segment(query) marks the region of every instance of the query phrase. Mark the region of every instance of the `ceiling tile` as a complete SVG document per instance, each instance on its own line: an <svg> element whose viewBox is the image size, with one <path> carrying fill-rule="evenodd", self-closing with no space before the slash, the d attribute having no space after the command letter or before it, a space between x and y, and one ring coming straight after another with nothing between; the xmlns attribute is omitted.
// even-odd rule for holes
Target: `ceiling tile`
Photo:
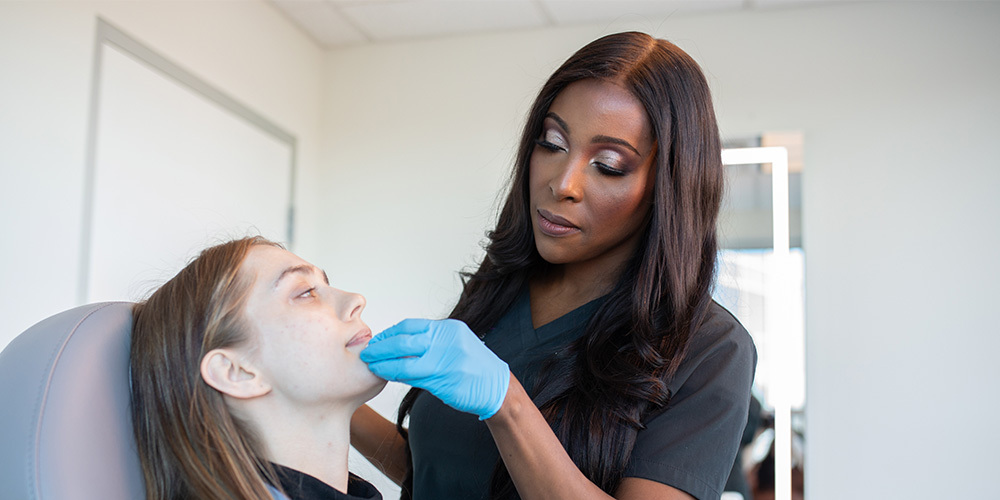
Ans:
<svg viewBox="0 0 1000 500"><path fill-rule="evenodd" d="M797 6L821 4L842 3L847 3L848 0L753 0L753 7L791 6ZM900 0L903 1L913 1L911 0Z"/></svg>
<svg viewBox="0 0 1000 500"><path fill-rule="evenodd" d="M365 35L360 31L332 4L324 0L268 0L281 10L314 39L322 45L329 48L339 46L365 43L369 41Z"/></svg>
<svg viewBox="0 0 1000 500"><path fill-rule="evenodd" d="M355 2L343 2L337 4L348 18L367 34L377 40L394 40L412 38L538 27L547 24L544 13L537 2L528 0L411 0L407 1Z"/></svg>
<svg viewBox="0 0 1000 500"><path fill-rule="evenodd" d="M579 0L539 0L544 8L557 24L566 25L589 23L620 22L654 22L658 24L675 13L740 8L744 6L745 0Z"/></svg>

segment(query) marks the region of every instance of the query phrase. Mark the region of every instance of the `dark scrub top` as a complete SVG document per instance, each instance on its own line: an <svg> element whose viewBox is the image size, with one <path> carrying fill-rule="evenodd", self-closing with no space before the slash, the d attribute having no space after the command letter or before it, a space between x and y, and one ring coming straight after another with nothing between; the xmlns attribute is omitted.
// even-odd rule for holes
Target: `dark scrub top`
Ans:
<svg viewBox="0 0 1000 500"><path fill-rule="evenodd" d="M719 499L733 462L745 423L756 359L756 350L748 333L728 311L713 302L704 325L692 339L687 356L669 386L672 397L667 409L645 418L646 428L640 431L625 476L649 479L680 489L699 499ZM410 414L409 439L414 469L413 500L434 500L449 499L474 500L488 498L490 479L499 454L486 425L473 415L453 410L425 391L417 398ZM603 298L592 301L537 329L532 327L529 297L526 288L512 307L484 337L485 344L507 363L515 376L530 391L544 358L582 336L589 319L601 305Z"/></svg>
<svg viewBox="0 0 1000 500"><path fill-rule="evenodd" d="M348 485L348 490L346 494L337 490L320 480L312 476L287 467L272 463L277 474L286 498L293 500L382 500L382 496L374 486L368 482L353 474L349 474ZM275 495L276 500L284 500L281 496Z"/></svg>

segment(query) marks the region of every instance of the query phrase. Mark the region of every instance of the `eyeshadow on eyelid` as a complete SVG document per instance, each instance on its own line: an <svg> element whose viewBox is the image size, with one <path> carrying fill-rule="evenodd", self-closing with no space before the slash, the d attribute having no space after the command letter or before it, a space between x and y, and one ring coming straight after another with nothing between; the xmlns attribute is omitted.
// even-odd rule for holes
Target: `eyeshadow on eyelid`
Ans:
<svg viewBox="0 0 1000 500"><path fill-rule="evenodd" d="M565 140L559 132L552 129L547 129L544 134L543 139L548 142L562 145L561 144L565 142Z"/></svg>
<svg viewBox="0 0 1000 500"><path fill-rule="evenodd" d="M597 157L595 160L612 168L624 171L627 170L631 170L629 165L624 162L620 161L616 159L608 159Z"/></svg>

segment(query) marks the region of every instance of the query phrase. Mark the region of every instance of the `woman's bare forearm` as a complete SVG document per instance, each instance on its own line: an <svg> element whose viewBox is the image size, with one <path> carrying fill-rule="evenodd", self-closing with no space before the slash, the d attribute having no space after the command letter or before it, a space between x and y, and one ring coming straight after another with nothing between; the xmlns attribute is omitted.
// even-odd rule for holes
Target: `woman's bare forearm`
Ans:
<svg viewBox="0 0 1000 500"><path fill-rule="evenodd" d="M571 499L575 500L594 499L608 500L612 498L587 479L572 461L544 418L532 402L517 379L512 374L508 391L500 410L486 421L520 497L524 500L559 499Z"/></svg>
<svg viewBox="0 0 1000 500"><path fill-rule="evenodd" d="M589 500L593 499L608 500L658 499L667 500L692 498L681 491L666 485L636 478L626 478L613 498L584 476L568 455L549 425L515 377L511 375L510 385L502 407L495 415L486 421L520 497L524 500Z"/></svg>
<svg viewBox="0 0 1000 500"><path fill-rule="evenodd" d="M401 484L407 471L407 461L405 445L405 441L396 428L395 424L385 418L367 405L362 405L353 415L351 421L351 444L367 459L395 483Z"/></svg>

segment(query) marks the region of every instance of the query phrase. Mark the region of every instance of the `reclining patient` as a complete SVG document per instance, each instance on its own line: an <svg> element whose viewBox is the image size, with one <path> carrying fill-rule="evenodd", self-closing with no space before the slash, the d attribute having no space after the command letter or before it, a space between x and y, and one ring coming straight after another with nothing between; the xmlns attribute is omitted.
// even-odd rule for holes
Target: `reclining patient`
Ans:
<svg viewBox="0 0 1000 500"><path fill-rule="evenodd" d="M371 337L371 331L360 318L366 299L331 287L324 272L268 240L255 236L212 246L135 308L130 358L134 431L149 500L202 499L300 500L305 499L382 499L374 486L348 472L349 429L351 416L358 407L381 391L386 382L372 374L358 356Z"/></svg>

